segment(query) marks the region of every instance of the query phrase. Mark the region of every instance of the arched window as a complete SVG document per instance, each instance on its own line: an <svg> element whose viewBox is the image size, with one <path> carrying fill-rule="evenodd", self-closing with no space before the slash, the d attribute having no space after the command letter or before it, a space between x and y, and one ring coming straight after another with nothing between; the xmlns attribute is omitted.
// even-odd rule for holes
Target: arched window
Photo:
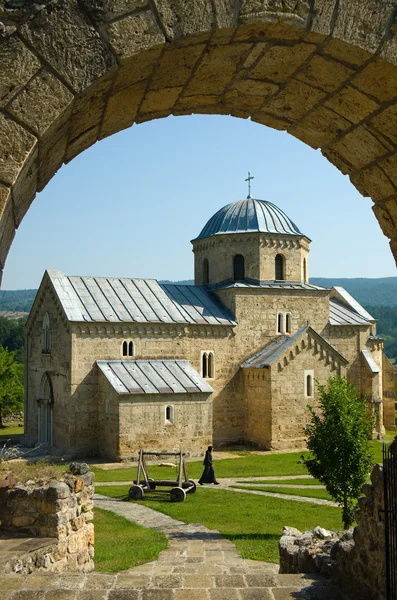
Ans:
<svg viewBox="0 0 397 600"><path fill-rule="evenodd" d="M203 378L207 378L208 376L208 358L206 353L203 353L202 356L202 376Z"/></svg>
<svg viewBox="0 0 397 600"><path fill-rule="evenodd" d="M305 257L303 260L303 282L306 283L307 283L307 265Z"/></svg>
<svg viewBox="0 0 397 600"><path fill-rule="evenodd" d="M42 353L47 354L51 353L50 352L50 341L51 343L50 336L51 333L50 328L50 321L49 314L47 313L46 312L43 318L42 329Z"/></svg>
<svg viewBox="0 0 397 600"><path fill-rule="evenodd" d="M210 378L214 378L214 356L213 352L210 352L208 355L208 377Z"/></svg>
<svg viewBox="0 0 397 600"><path fill-rule="evenodd" d="M174 420L174 407L169 405L165 407L165 420L172 423Z"/></svg>
<svg viewBox="0 0 397 600"><path fill-rule="evenodd" d="M284 258L281 254L277 254L275 258L275 280L285 280Z"/></svg>
<svg viewBox="0 0 397 600"><path fill-rule="evenodd" d="M278 313L277 318L277 333L284 333L284 317L283 313Z"/></svg>
<svg viewBox="0 0 397 600"><path fill-rule="evenodd" d="M202 281L203 285L207 285L209 282L209 262L207 258L204 258L202 266Z"/></svg>
<svg viewBox="0 0 397 600"><path fill-rule="evenodd" d="M236 281L243 281L245 277L245 272L244 257L240 254L235 256L234 255L233 264L233 280Z"/></svg>
<svg viewBox="0 0 397 600"><path fill-rule="evenodd" d="M291 333L292 329L292 322L291 313L287 313L286 316L286 327L285 329L286 333Z"/></svg>
<svg viewBox="0 0 397 600"><path fill-rule="evenodd" d="M122 344L122 356L125 357L130 357L134 356L134 345L132 341L124 340Z"/></svg>
<svg viewBox="0 0 397 600"><path fill-rule="evenodd" d="M306 397L313 397L313 371L305 371L305 393Z"/></svg>

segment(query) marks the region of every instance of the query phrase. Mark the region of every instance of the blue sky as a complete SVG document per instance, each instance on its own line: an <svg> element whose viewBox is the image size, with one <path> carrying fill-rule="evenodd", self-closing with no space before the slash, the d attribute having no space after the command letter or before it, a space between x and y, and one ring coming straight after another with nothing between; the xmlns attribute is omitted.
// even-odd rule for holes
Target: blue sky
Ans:
<svg viewBox="0 0 397 600"><path fill-rule="evenodd" d="M209 218L220 208L247 195L246 172L253 173L252 197L272 201L281 208L312 241L308 275L328 277L384 277L397 275L394 260L371 209L372 200L362 197L345 177L320 154L291 136L245 120L219 116L192 116L163 119L135 126L96 144L60 170L43 191L36 198L18 230L6 264L2 286L3 290L37 288L46 268L58 269L69 275L136 277L178 280L193 278L193 257L190 240L196 237Z"/></svg>

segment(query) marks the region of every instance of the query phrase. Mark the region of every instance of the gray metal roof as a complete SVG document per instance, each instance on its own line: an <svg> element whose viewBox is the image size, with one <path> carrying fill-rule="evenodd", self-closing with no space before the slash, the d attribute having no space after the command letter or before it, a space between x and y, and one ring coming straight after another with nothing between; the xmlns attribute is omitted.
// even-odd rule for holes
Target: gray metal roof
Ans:
<svg viewBox="0 0 397 600"><path fill-rule="evenodd" d="M298 228L284 212L276 206L270 202L251 198L250 196L245 199L234 202L222 208L211 217L202 230L196 240L220 234L260 232L279 234L297 235L301 236L303 235Z"/></svg>
<svg viewBox="0 0 397 600"><path fill-rule="evenodd" d="M160 284L154 279L126 279L97 277L69 277L58 271L47 271L59 299L69 321L80 322L103 322L170 323L213 325L236 325L230 312L209 292L199 286Z"/></svg>
<svg viewBox="0 0 397 600"><path fill-rule="evenodd" d="M292 290L319 290L328 291L328 289L323 287L305 283L300 281L286 281L245 279L244 281L234 282L231 278L218 283L206 286L208 290L213 291L232 288L258 288L269 289Z"/></svg>
<svg viewBox="0 0 397 600"><path fill-rule="evenodd" d="M329 304L330 314L329 325L370 325L369 321L365 318L356 312L350 309L344 304L335 298L330 298Z"/></svg>
<svg viewBox="0 0 397 600"><path fill-rule="evenodd" d="M346 303L357 313L365 319L371 321L375 321L374 317L370 315L360 303L347 292L343 287L339 286L335 286L333 289L340 298Z"/></svg>
<svg viewBox="0 0 397 600"><path fill-rule="evenodd" d="M341 354L310 326L307 326L300 329L294 334L291 336L283 335L275 338L264 348L244 362L241 366L243 368L263 368L270 367L290 346L294 345L303 334L309 333L319 341L324 346L337 356L339 360L347 364L348 362Z"/></svg>
<svg viewBox="0 0 397 600"><path fill-rule="evenodd" d="M361 352L368 366L372 373L380 373L380 369L378 365L376 363L372 355L368 350L364 349Z"/></svg>
<svg viewBox="0 0 397 600"><path fill-rule="evenodd" d="M211 393L215 390L199 375L187 360L144 360L114 361L98 360L96 364L117 393L133 395L140 394L162 394Z"/></svg>

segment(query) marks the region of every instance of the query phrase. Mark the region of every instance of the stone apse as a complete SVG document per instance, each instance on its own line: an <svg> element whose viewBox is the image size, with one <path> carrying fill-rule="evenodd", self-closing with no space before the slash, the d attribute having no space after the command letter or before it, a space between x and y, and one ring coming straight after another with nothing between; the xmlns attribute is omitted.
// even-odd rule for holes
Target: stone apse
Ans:
<svg viewBox="0 0 397 600"><path fill-rule="evenodd" d="M95 142L132 125L171 115L186 115L194 113L233 115L286 131L318 150L344 174L363 195L373 198L373 210L385 235L389 238L392 251L397 258L397 2L389 0L43 0L0 0L0 266L2 270L15 233L37 192L42 190L57 170Z"/></svg>

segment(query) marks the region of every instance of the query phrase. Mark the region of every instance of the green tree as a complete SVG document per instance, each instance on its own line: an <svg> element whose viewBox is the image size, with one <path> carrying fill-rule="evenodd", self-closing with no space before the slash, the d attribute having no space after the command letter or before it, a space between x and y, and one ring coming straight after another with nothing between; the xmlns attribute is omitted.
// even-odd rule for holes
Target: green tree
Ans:
<svg viewBox="0 0 397 600"><path fill-rule="evenodd" d="M350 527L354 521L354 516L357 500L361 493L361 488L366 481L372 465L372 456L369 443L373 424L365 398L361 398L356 388L347 382L346 378L333 377L328 380L327 386L318 385L319 397L319 411L310 406L311 421L305 428L305 434L307 438L307 446L310 452L309 457L303 460L311 475L324 484L328 492L342 508L342 520L346 529Z"/></svg>
<svg viewBox="0 0 397 600"><path fill-rule="evenodd" d="M0 428L4 426L3 421L4 417L14 412L23 410L23 385L22 381L23 373L23 366L15 360L15 352L10 352L0 346Z"/></svg>

